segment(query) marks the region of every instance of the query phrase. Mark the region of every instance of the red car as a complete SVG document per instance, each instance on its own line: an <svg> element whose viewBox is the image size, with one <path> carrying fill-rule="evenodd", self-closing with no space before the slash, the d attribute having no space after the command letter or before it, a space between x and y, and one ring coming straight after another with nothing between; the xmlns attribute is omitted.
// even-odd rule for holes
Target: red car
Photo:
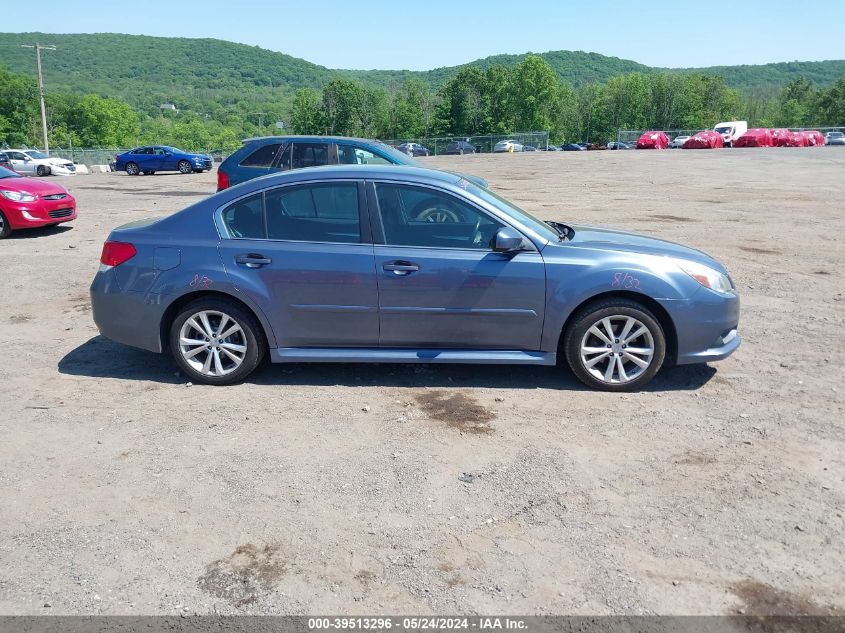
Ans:
<svg viewBox="0 0 845 633"><path fill-rule="evenodd" d="M74 220L77 216L75 198L62 186L50 181L25 177L11 170L0 167L0 239L5 238L14 230L54 225Z"/></svg>

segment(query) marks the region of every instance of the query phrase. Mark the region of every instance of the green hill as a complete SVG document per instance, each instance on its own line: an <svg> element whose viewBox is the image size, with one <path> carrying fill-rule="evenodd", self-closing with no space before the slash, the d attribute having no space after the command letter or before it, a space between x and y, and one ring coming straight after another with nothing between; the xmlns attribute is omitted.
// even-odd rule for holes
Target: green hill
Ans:
<svg viewBox="0 0 845 633"><path fill-rule="evenodd" d="M365 83L390 87L412 77L421 79L437 87L456 74L462 66L440 68L427 71L386 70L333 70L287 55L252 46L212 39L169 38L114 34L76 34L0 33L0 63L13 72L35 75L34 51L19 46L35 42L56 45L58 50L43 53L43 70L48 89L75 92L94 92L104 96L115 96L151 113L162 102L174 102L179 106L201 111L204 105L243 103L285 103L297 88L308 86L318 88L337 76L355 78ZM683 73L695 71L723 76L729 85L748 92L770 91L802 75L824 86L845 73L845 59L819 62L794 62L749 66L733 66L675 70ZM645 66L629 60L578 51L554 51L541 54L564 80L576 85L586 82L603 82L612 76L632 72L650 73L671 70ZM498 55L474 61L470 64L485 68L493 64L515 65L523 59L525 55Z"/></svg>

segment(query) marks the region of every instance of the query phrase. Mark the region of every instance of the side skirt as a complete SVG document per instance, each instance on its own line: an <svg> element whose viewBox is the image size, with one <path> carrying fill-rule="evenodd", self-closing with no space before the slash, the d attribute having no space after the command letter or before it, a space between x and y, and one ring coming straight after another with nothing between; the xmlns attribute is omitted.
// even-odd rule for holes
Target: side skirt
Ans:
<svg viewBox="0 0 845 633"><path fill-rule="evenodd" d="M361 348L276 348L271 351L270 357L273 363L294 362L335 362L358 363L427 363L549 365L556 365L556 353L551 353L532 351L508 350L442 349Z"/></svg>

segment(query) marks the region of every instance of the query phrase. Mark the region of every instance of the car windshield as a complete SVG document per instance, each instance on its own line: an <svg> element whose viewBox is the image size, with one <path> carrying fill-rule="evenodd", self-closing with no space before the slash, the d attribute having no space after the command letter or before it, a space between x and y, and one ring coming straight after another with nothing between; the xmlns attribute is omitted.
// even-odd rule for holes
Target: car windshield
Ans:
<svg viewBox="0 0 845 633"><path fill-rule="evenodd" d="M478 197L506 213L532 229L537 234L550 241L558 242L559 234L547 224L528 213L517 206L486 188L481 187L469 182L465 189L470 193Z"/></svg>
<svg viewBox="0 0 845 633"><path fill-rule="evenodd" d="M41 152L35 151L28 151L27 153L31 158L36 159L46 159L50 157L46 154Z"/></svg>
<svg viewBox="0 0 845 633"><path fill-rule="evenodd" d="M732 128L730 127L719 127L715 128L715 131L722 134L730 132L732 132Z"/></svg>
<svg viewBox="0 0 845 633"><path fill-rule="evenodd" d="M388 155L398 164L412 166L421 166L420 163L412 158L407 154L385 144L380 142L376 143L376 144L380 151Z"/></svg>
<svg viewBox="0 0 845 633"><path fill-rule="evenodd" d="M19 177L17 173L5 168L1 167L0 168L0 179L6 178L10 178Z"/></svg>
<svg viewBox="0 0 845 633"><path fill-rule="evenodd" d="M831 132L827 135L834 138L838 138L843 137L843 133L841 132Z"/></svg>

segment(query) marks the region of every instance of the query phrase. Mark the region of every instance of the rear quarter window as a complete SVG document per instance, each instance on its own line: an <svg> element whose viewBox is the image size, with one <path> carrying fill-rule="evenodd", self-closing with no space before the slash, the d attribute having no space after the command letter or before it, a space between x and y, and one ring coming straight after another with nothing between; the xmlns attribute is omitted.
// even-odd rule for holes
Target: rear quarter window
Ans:
<svg viewBox="0 0 845 633"><path fill-rule="evenodd" d="M287 143L271 143L258 148L241 161L240 166L247 167L269 168L275 165L278 161L278 157L282 155L287 148Z"/></svg>

